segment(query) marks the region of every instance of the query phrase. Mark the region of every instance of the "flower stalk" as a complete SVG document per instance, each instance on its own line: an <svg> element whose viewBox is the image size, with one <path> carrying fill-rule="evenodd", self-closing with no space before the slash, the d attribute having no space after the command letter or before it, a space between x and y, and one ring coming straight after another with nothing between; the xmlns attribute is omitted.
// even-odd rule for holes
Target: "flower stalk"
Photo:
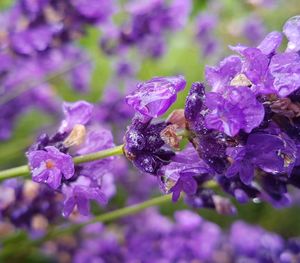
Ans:
<svg viewBox="0 0 300 263"><path fill-rule="evenodd" d="M87 162L95 161L96 160L103 159L109 157L123 154L123 145L121 145L108 149L104 150L89 154L78 156L73 158L73 160L75 164L79 164Z"/></svg>
<svg viewBox="0 0 300 263"><path fill-rule="evenodd" d="M106 158L111 156L122 155L123 153L123 145L120 145L115 147L107 149L93 153L74 157L73 160L75 164L79 164L93 161ZM28 165L24 165L19 167L11 168L6 170L0 171L0 181L11 178L24 176L29 175L30 171L29 167Z"/></svg>

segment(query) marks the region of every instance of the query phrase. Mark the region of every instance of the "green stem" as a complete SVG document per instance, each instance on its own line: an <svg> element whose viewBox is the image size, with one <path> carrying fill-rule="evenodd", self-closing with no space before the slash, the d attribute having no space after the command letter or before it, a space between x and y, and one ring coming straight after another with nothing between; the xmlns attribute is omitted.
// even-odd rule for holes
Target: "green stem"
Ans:
<svg viewBox="0 0 300 263"><path fill-rule="evenodd" d="M0 172L0 180L3 180L16 177L28 175L29 173L29 169L28 165L25 165L21 166L5 170L1 171Z"/></svg>
<svg viewBox="0 0 300 263"><path fill-rule="evenodd" d="M123 145L118 146L93 153L79 156L73 158L73 160L75 164L79 164L93 161L106 158L107 157L118 155L122 155L123 153ZM0 172L0 181L3 180L16 177L29 175L30 171L28 165L25 165L17 167L1 171Z"/></svg>
<svg viewBox="0 0 300 263"><path fill-rule="evenodd" d="M154 198L138 204L115 210L116 211L109 212L96 216L92 219L86 222L78 224L74 224L69 226L65 228L55 228L49 231L47 235L41 239L34 241L35 244L40 244L46 241L57 237L66 234L70 234L79 230L83 227L90 224L98 222L102 222L103 223L111 221L130 215L137 213L145 209L153 206L160 205L167 202L170 202L172 198L171 194L165 195Z"/></svg>
<svg viewBox="0 0 300 263"><path fill-rule="evenodd" d="M94 161L97 160L112 156L118 155L122 155L123 153L123 145L122 145L112 148L101 151L85 155L78 156L73 158L74 163L77 164Z"/></svg>

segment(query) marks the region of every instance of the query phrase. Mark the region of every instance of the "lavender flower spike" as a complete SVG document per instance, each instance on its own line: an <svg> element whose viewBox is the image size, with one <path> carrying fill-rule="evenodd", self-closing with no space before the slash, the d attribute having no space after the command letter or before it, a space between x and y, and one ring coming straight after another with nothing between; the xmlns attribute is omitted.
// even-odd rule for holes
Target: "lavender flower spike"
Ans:
<svg viewBox="0 0 300 263"><path fill-rule="evenodd" d="M63 153L59 151L56 147L52 146L48 146L43 150L30 151L27 155L29 161L29 165L32 172L33 181L40 183L44 183L48 184L51 188L56 189L61 185L61 180L63 175L66 179L70 179L74 174L74 164L71 156Z"/></svg>
<svg viewBox="0 0 300 263"><path fill-rule="evenodd" d="M138 84L137 89L132 93L126 96L126 100L127 104L134 108L138 112L143 116L153 118L157 117L165 113L168 109L175 101L177 97L178 92L184 89L186 82L183 76L175 76L173 77L155 77L150 80L143 83Z"/></svg>

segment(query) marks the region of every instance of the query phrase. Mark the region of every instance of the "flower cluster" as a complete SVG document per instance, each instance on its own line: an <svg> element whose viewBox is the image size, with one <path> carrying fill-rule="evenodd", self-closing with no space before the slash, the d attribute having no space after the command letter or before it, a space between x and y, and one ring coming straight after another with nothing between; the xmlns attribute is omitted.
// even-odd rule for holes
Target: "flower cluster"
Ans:
<svg viewBox="0 0 300 263"><path fill-rule="evenodd" d="M31 236L35 237L45 233L46 230L49 225L58 223L62 209L61 200L61 196L59 196L46 186L27 180L20 180L12 179L4 182L0 187L1 191L0 204L0 235L7 235L13 233L16 228L21 228L26 229Z"/></svg>
<svg viewBox="0 0 300 263"><path fill-rule="evenodd" d="M217 26L218 19L215 14L205 13L199 15L197 19L196 30L196 38L199 42L201 49L202 58L203 57L208 57L216 53L219 44L217 39L215 35L215 31Z"/></svg>
<svg viewBox="0 0 300 263"><path fill-rule="evenodd" d="M49 113L55 122L59 116L59 104L63 105L63 117L59 127L40 127L40 135L26 152L27 164L0 172L0 206L0 261L15 262L37 252L46 253L53 262L201 262L221 263L230 262L292 263L300 261L300 242L298 238L287 239L256 226L238 220L227 231L187 210L174 212L174 221L168 206L165 217L154 208L111 224L108 228L96 221L108 222L169 201L178 202L182 196L190 209L209 208L223 215L233 215L238 211L232 203L267 202L276 207L284 207L291 204L293 191L300 186L300 16L291 17L284 25L282 32L273 31L264 38L266 26L255 8L277 4L276 0L249 0L239 6L255 6L248 17L239 17L239 27L221 24L225 2L212 1L198 4L190 0L119 1L107 0L19 0L0 16L0 141L10 138L20 115L35 107ZM187 47L189 38L193 38L195 50L200 47L203 61L213 61L222 55L222 59L214 66L205 66L204 81L189 83L190 90L185 90L187 82L179 65L190 57L182 59L182 47ZM217 38L219 28L234 37L247 39L249 45L229 46L230 55L223 56L222 40ZM180 34L183 40L172 43L170 51L165 58L172 57L174 65L166 65L164 60L159 60L168 48L168 35L186 27ZM88 47L93 40L95 45L90 49L97 67L107 64L103 75L91 78L93 67L91 59L80 45ZM96 101L95 105L85 101L65 102L57 95L74 100L77 95L86 95L88 100ZM21 152L17 141L11 149L2 151L3 164L14 151ZM99 208L90 204L108 205L107 210L122 207L114 211L98 215ZM193 67L185 74L188 80L197 79L197 72ZM12 178L30 173L32 180ZM156 191L161 191L165 195L148 200ZM70 84L77 94L66 94ZM158 73L162 74L145 81L146 76ZM182 108L171 110L174 103ZM196 24L189 24L190 14ZM92 79L96 86L89 91ZM12 255L16 246L19 253ZM140 61L133 61L137 54ZM115 157L123 154L125 158Z"/></svg>
<svg viewBox="0 0 300 263"><path fill-rule="evenodd" d="M176 77L157 77L143 83L138 84L137 89L126 97L126 103L136 110L136 115L128 128L124 137L125 145L124 149L126 157L130 160L143 172L156 175L159 169L164 165L169 164L174 153L172 150L166 149L166 144L161 135L165 131L170 127L171 123L167 121L153 123L153 118L156 118L166 112L171 105L176 100L178 92L185 88L186 82L182 76Z"/></svg>
<svg viewBox="0 0 300 263"><path fill-rule="evenodd" d="M0 43L0 58L1 62L0 73L1 93L0 110L0 140L10 139L14 124L21 113L23 114L34 107L41 109L48 113L56 113L58 101L48 80L58 75L65 74L65 78L76 91L83 92L89 89L92 67L87 54L71 42L83 35L86 25L97 25L109 19L113 10L113 1L107 1L97 1L91 0L87 1L56 1L40 0L34 1L20 0L1 16Z"/></svg>
<svg viewBox="0 0 300 263"><path fill-rule="evenodd" d="M87 227L80 233L80 239L76 240L70 240L70 246L69 251L57 242L54 246L56 249L52 255L63 255L63 252L67 253L75 263L82 263L87 261L118 262L192 262L197 261L214 263L235 262L270 262L279 263L296 262L299 260L300 252L299 239L295 238L289 240L285 240L277 234L267 231L260 227L248 224L242 221L238 221L233 224L228 232L223 231L218 225L205 220L195 213L185 210L179 211L174 214L174 222L168 218L163 216L153 209L147 211L139 216L131 217L126 221L117 226L113 230L105 228L102 224L94 224ZM123 242L121 236L125 236L126 242ZM68 242L63 244L67 246Z"/></svg>
<svg viewBox="0 0 300 263"><path fill-rule="evenodd" d="M166 48L165 33L169 31L173 31L178 30L184 26L188 18L192 4L190 0L173 0L168 3L164 0L148 0L144 1L137 1L126 4L126 11L129 15L130 19L118 28L114 25L109 26L105 35L100 42L102 49L108 54L122 53L126 49L131 46L137 46L143 53L146 51L147 55L155 58L159 57L164 53ZM181 16L177 16L179 12Z"/></svg>
<svg viewBox="0 0 300 263"><path fill-rule="evenodd" d="M217 67L206 67L206 82L211 88L210 92L205 92L205 85L199 82L193 83L186 100L184 115L176 113L177 119L172 116L165 122L152 124L152 119L164 114L176 97L176 93L184 87L185 83L181 77L156 78L138 85L136 91L126 97L127 103L134 108L137 113L125 136L125 154L142 172L156 175L164 192L173 192L173 200L178 200L181 191L187 193L187 202L196 207L211 207L222 213L233 213L235 210L227 199L215 194L214 190L204 187L211 181L215 181L228 193L243 203L252 199L269 201L275 206L283 206L290 203L290 198L287 192L287 185L291 184L299 188L297 173L299 169L298 150L299 146L298 125L299 108L298 93L300 72L299 67L300 58L297 52L299 18L294 16L284 25L284 32L289 41L286 51L282 53L276 51L282 42L282 33L272 32L255 48L239 45L231 48L239 54L223 59ZM189 146L183 151L177 154L164 149L165 145L178 146L179 137L177 133L182 126L186 128L193 147Z"/></svg>
<svg viewBox="0 0 300 263"><path fill-rule="evenodd" d="M76 206L80 214L85 215L89 215L89 200L94 200L101 204L106 204L108 199L114 194L115 190L110 166L114 157L110 157L102 160L93 161L88 163L75 166L72 157L96 152L105 149L110 148L114 146L112 135L109 131L91 122L93 114L93 106L86 102L81 101L73 103L64 103L64 111L65 117L60 126L57 133L50 137L46 134L42 134L34 145L28 150L27 155L28 159L33 181L46 184L50 187L60 192L64 195L64 201L63 216L69 216Z"/></svg>
<svg viewBox="0 0 300 263"><path fill-rule="evenodd" d="M282 34L278 32L272 32L255 48L239 45L231 48L240 56L233 55L223 59L217 67L206 67L206 81L211 88L211 92L205 92L204 84L194 83L187 98L185 109L188 130L191 132L190 139L202 160L214 171L214 178L224 190L241 202L254 198L266 200L277 206L289 204L289 197L287 193L287 184L297 185L297 175L299 139L298 132L298 101L297 92L300 85L299 56L297 47L299 18L295 17L287 21L283 30L289 41L286 51L282 53L277 51L282 39Z"/></svg>

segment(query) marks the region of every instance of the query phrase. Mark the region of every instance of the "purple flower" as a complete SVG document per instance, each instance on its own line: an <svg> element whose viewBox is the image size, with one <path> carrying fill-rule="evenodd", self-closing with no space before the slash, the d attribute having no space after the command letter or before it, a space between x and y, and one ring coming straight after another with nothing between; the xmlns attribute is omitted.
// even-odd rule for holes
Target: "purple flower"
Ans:
<svg viewBox="0 0 300 263"><path fill-rule="evenodd" d="M144 38L144 39L138 46L141 51L140 51L144 56L149 57L156 59L162 57L166 50L166 44L164 38L156 35L151 35Z"/></svg>
<svg viewBox="0 0 300 263"><path fill-rule="evenodd" d="M138 84L137 89L132 93L126 96L126 100L127 104L134 108L138 112L142 115L148 118L155 118L165 113L168 109L175 101L177 97L177 93L185 88L186 82L182 76L178 76L174 77L157 77L143 83Z"/></svg>
<svg viewBox="0 0 300 263"><path fill-rule="evenodd" d="M37 143L32 146L27 158L32 162L31 158L35 157L34 162L35 166L40 165L35 169L33 169L33 179L39 182L44 182L48 178L48 184L52 184L52 188L57 189L65 196L64 205L64 215L68 216L77 206L80 214L88 215L89 211L89 200L95 200L102 204L107 203L107 200L115 194L116 190L114 183L114 179L112 165L112 161L116 158L112 156L102 159L89 162L74 166L71 156L84 155L114 147L113 137L110 131L92 123L93 106L85 101L80 101L73 103L65 103L64 106L65 119L62 123L57 133L52 136L45 134L39 137ZM65 174L66 167L70 161L72 165L72 175ZM49 149L56 149L53 154L53 150L49 152ZM48 169L45 174L44 169ZM51 177L48 175L51 171ZM61 179L64 174L64 180ZM40 178L36 179L37 175Z"/></svg>
<svg viewBox="0 0 300 263"><path fill-rule="evenodd" d="M118 132L117 137L123 138L124 134L123 130L124 131L130 120L134 114L134 110L125 102L123 93L115 88L115 85L113 85L108 87L104 92L103 97L95 107L95 111L96 111L94 115L95 121L99 121L102 123L106 123L112 125L117 125ZM126 87L127 89L127 84Z"/></svg>
<svg viewBox="0 0 300 263"><path fill-rule="evenodd" d="M229 85L234 86L245 86L250 88L256 95L263 94L267 94L276 93L276 91L273 87L273 79L269 71L270 58L265 54L258 48L240 47L242 46L233 48L235 50L243 56L242 71L233 78L229 84ZM266 38L262 43L263 50L266 52L272 52L274 46L270 46L269 43L274 43L271 39L265 42Z"/></svg>
<svg viewBox="0 0 300 263"><path fill-rule="evenodd" d="M188 211L178 211L175 215L175 222L170 221L167 217L164 217L155 210L149 210L137 217L132 217L128 224L129 227L126 233L126 249L131 252L125 254L128 263L136 260L150 262L191 262L197 260L207 262L212 262L213 256L216 250L220 244L221 236L220 228L216 225L205 221L195 213ZM167 249L171 247L176 247L176 249Z"/></svg>
<svg viewBox="0 0 300 263"><path fill-rule="evenodd" d="M277 93L273 86L273 77L269 69L270 60L275 54L278 47L280 46L282 38L282 34L275 31L268 34L264 39L258 46L257 48L250 48L245 46L239 45L235 47L231 47L231 49L239 53L244 59L239 63L242 63L242 67L241 71L237 74L233 74L229 75L230 79L225 84L232 86L249 86L256 95Z"/></svg>
<svg viewBox="0 0 300 263"><path fill-rule="evenodd" d="M145 173L156 175L158 170L164 165L169 164L174 153L173 151L166 148L164 140L161 137L160 133L167 127L167 123L161 122L153 124L149 121L146 123L141 122L139 118L135 117L126 132L124 139L125 144L124 149L125 154L128 159L132 161L135 166L140 170Z"/></svg>
<svg viewBox="0 0 300 263"><path fill-rule="evenodd" d="M145 37L151 35L159 35L166 30L177 30L183 26L186 22L191 8L191 1L189 0L185 1L181 0L173 0L169 6L163 0L159 0L151 1L147 0L142 2L136 1L129 4L127 8L132 16L132 20L130 24L124 29L123 35L127 40L132 42L143 39ZM181 15L178 18L178 13Z"/></svg>
<svg viewBox="0 0 300 263"><path fill-rule="evenodd" d="M215 67L206 67L205 72L205 78L206 80L212 88L213 93L214 92L222 92L224 87L228 85L229 85L230 81L239 73L240 73L242 69L242 65L241 60L238 56L229 56L220 62L219 66Z"/></svg>
<svg viewBox="0 0 300 263"><path fill-rule="evenodd" d="M275 31L268 33L267 35L261 42L257 47L262 53L268 56L270 56L274 55L277 50L280 46L282 41L282 33Z"/></svg>
<svg viewBox="0 0 300 263"><path fill-rule="evenodd" d="M75 170L76 180L69 183L64 184L62 188L62 193L65 195L63 216L68 217L77 205L80 214L85 215L89 215L89 200L96 200L99 204L103 205L107 203L108 199L114 195L116 191L112 171L112 162L116 159L113 157L103 159L78 165L78 169ZM98 126L93 126L88 129L84 143L77 147L76 154L82 155L110 148L114 146L112 135L110 131Z"/></svg>
<svg viewBox="0 0 300 263"><path fill-rule="evenodd" d="M83 101L77 101L79 102L71 103L66 103L66 101L63 105L63 109L65 116L65 120L63 120L58 131L62 133L71 131L73 127L77 124L85 125L89 122L92 116L93 110L93 105L87 102Z"/></svg>
<svg viewBox="0 0 300 263"><path fill-rule="evenodd" d="M214 31L216 27L218 21L216 16L212 14L208 14L207 13L203 14L200 14L197 19L196 37L201 47L202 51L202 56L207 57L205 56L213 55L216 51L218 43L216 36L214 35Z"/></svg>
<svg viewBox="0 0 300 263"><path fill-rule="evenodd" d="M173 193L172 197L173 201L177 201L182 191L188 195L192 195L196 193L197 189L197 183L196 178L199 177L201 178L201 175L211 173L212 175L212 170L208 166L208 165L201 160L198 155L194 148L190 146L181 152L176 155L172 158L172 162L168 165L164 166L160 169L159 174L162 178L159 178L160 182L162 188L165 193ZM208 180L207 175L204 180L202 181Z"/></svg>
<svg viewBox="0 0 300 263"><path fill-rule="evenodd" d="M12 34L10 40L11 38L11 44L14 50L19 53L23 55L32 55L33 52L40 51L44 51L49 47L50 43L52 40L52 33L50 28L46 26L39 26L41 27L34 28L27 30L15 33Z"/></svg>
<svg viewBox="0 0 300 263"><path fill-rule="evenodd" d="M107 203L107 199L104 193L100 190L98 186L93 184L92 180L87 177L79 176L75 182L73 182L68 185L63 185L62 191L65 197L64 203L63 214L66 217L68 217L76 206L79 212L79 213L85 216L89 216L89 200L95 200L102 205Z"/></svg>
<svg viewBox="0 0 300 263"><path fill-rule="evenodd" d="M208 128L217 130L225 133L230 136L235 136L242 128L245 132L249 133L256 127L261 123L264 117L264 109L261 103L257 102L255 95L246 87L227 87L222 96L221 94L213 92L206 94L205 103L210 112L205 116L205 122Z"/></svg>
<svg viewBox="0 0 300 263"><path fill-rule="evenodd" d="M182 231L183 230L192 230L198 227L203 223L204 223L203 220L199 215L192 212L188 210L181 210L183 211L179 211L175 212L174 217L176 222Z"/></svg>
<svg viewBox="0 0 300 263"><path fill-rule="evenodd" d="M265 26L261 18L256 16L252 16L248 17L243 27L243 34L250 44L253 45L257 44L263 37L265 34L265 30L266 32Z"/></svg>
<svg viewBox="0 0 300 263"><path fill-rule="evenodd" d="M197 82L192 84L192 86L186 100L185 112L184 113L187 121L187 125L188 129L192 132L191 135L192 135L190 139L197 151L201 159L211 167L215 172L219 173L223 173L226 166L227 166L226 151L226 139L225 135L217 131L212 130L208 130L205 123L205 116L207 112L207 108L204 102L205 96L205 86L201 83Z"/></svg>
<svg viewBox="0 0 300 263"><path fill-rule="evenodd" d="M90 19L94 20L98 22L106 20L113 10L113 1L111 0L106 0L102 1L96 0L70 0L71 3L79 14L88 19Z"/></svg>
<svg viewBox="0 0 300 263"><path fill-rule="evenodd" d="M251 184L254 176L254 169L255 169L254 165L251 161L251 160L246 157L246 147L235 147L231 148L227 148L227 152L228 156L234 160L233 164L229 167L225 175L229 178L234 176L238 174L242 182L247 185Z"/></svg>
<svg viewBox="0 0 300 263"><path fill-rule="evenodd" d="M246 48L240 52L244 59L245 59L243 65L243 72L252 83L257 85L263 82L265 76L268 69L269 60L267 56L262 53L262 51L257 48Z"/></svg>
<svg viewBox="0 0 300 263"><path fill-rule="evenodd" d="M33 181L40 183L45 183L49 185L52 189L57 189L61 184L62 176L66 179L70 179L74 174L74 164L71 156L67 154L61 153L56 147L50 146L46 146L45 150L41 150L31 151L27 154L29 164L32 174Z"/></svg>
<svg viewBox="0 0 300 263"><path fill-rule="evenodd" d="M30 180L14 179L10 179L2 183L0 187L1 192L0 203L0 226L2 230L6 223L11 227L6 228L7 234L11 233L19 228L25 230L31 238L41 237L41 234L45 234L49 224L57 223L61 216L60 212L61 208L61 203L59 202L57 194L47 186L36 183Z"/></svg>
<svg viewBox="0 0 300 263"><path fill-rule="evenodd" d="M48 4L49 0L39 0L35 1L29 0L21 0L20 3L22 10L27 14L25 15L33 20L37 18L41 13L43 9Z"/></svg>
<svg viewBox="0 0 300 263"><path fill-rule="evenodd" d="M186 120L190 122L196 122L198 118L202 116L201 112L205 107L204 103L205 93L205 87L202 83L198 82L194 83L193 83L191 87L188 95L186 99L185 108L185 112L184 112Z"/></svg>
<svg viewBox="0 0 300 263"><path fill-rule="evenodd" d="M165 33L172 31L176 31L182 28L186 24L192 5L190 0L174 0L169 2L162 0L147 0L143 1L135 1L129 2L125 5L125 9L129 14L129 19L123 23L118 30L115 25L110 24L107 29L108 29L101 41L100 45L105 52L110 55L117 54L131 46L137 46L139 49L142 56L150 56L154 58L160 57L164 53L166 45L166 40Z"/></svg>
<svg viewBox="0 0 300 263"><path fill-rule="evenodd" d="M240 221L236 221L231 228L229 239L231 245L237 258L249 257L249 258L258 260L257 262L268 262L268 259L277 259L279 255L283 248L284 244L282 238L275 234L268 232L261 228L256 226L252 226Z"/></svg>
<svg viewBox="0 0 300 263"><path fill-rule="evenodd" d="M275 174L285 173L289 175L293 168L296 160L297 152L297 148L294 141L281 131L279 134L271 134L257 133L251 134L248 138L246 146L247 148L247 152L251 158L253 163L263 170L268 173Z"/></svg>
<svg viewBox="0 0 300 263"><path fill-rule="evenodd" d="M291 52L287 53L278 54L272 57L269 67L272 75L274 79L274 88L280 97L285 97L289 95L300 87L300 56L296 53Z"/></svg>
<svg viewBox="0 0 300 263"><path fill-rule="evenodd" d="M247 185L251 184L254 176L254 169L259 168L267 173L274 174L290 174L294 166L296 159L297 149L293 140L283 133L278 134L260 133L252 133L248 138L245 147L238 147L228 148L227 151L228 156L233 160L233 164L228 169L226 173L226 177L232 177L238 173L242 182Z"/></svg>
<svg viewBox="0 0 300 263"><path fill-rule="evenodd" d="M295 16L291 18L284 24L283 31L283 32L286 36L288 40L288 44L287 47L286 52L298 52L300 49L300 16Z"/></svg>
<svg viewBox="0 0 300 263"><path fill-rule="evenodd" d="M82 63L84 64L77 65L74 69L70 71L69 77L71 86L77 91L82 92L86 92L90 89L91 79L91 78L93 67L91 63ZM79 53L78 56L79 58Z"/></svg>
<svg viewBox="0 0 300 263"><path fill-rule="evenodd" d="M173 0L170 6L169 10L169 14L170 20L171 20L170 25L172 29L177 30L183 27L188 21L189 16L192 9L192 6L193 4L191 0ZM180 14L179 16L177 15Z"/></svg>

